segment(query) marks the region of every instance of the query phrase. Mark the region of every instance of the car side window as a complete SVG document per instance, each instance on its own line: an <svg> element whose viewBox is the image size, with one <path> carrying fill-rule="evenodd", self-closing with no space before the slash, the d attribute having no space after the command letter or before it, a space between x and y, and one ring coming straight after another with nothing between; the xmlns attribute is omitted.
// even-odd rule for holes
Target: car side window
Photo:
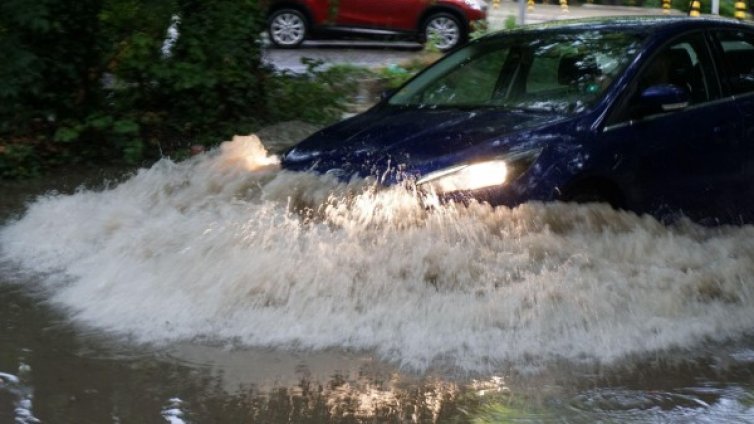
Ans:
<svg viewBox="0 0 754 424"><path fill-rule="evenodd" d="M539 56L541 57L535 57L531 65L526 83L526 93L535 93L562 88L557 78L558 74L557 69L561 58L558 57Z"/></svg>
<svg viewBox="0 0 754 424"><path fill-rule="evenodd" d="M754 92L754 34L741 31L718 31L716 35L719 45L723 55L723 72L721 76L723 83L732 95L741 94Z"/></svg>
<svg viewBox="0 0 754 424"><path fill-rule="evenodd" d="M571 51L554 52L535 54L526 81L526 94L548 93L557 90L567 89L591 92L601 92L611 82L620 63L613 57L600 52L579 52L569 49ZM539 50L546 50L549 46L544 46Z"/></svg>
<svg viewBox="0 0 754 424"><path fill-rule="evenodd" d="M464 105L485 104L489 102L495 91L502 67L507 55L507 50L496 50L470 59L469 61L436 81L424 94L422 101L426 103L448 105Z"/></svg>
<svg viewBox="0 0 754 424"><path fill-rule="evenodd" d="M661 86L672 86L688 94L688 105L700 104L712 100L716 91L712 90L710 86L711 77L713 73L704 38L701 33L680 38L672 42L653 55L648 64L642 69L633 86L632 92L626 105L612 121L616 123L638 119L661 112L656 110L648 110L644 104L642 96L647 90Z"/></svg>

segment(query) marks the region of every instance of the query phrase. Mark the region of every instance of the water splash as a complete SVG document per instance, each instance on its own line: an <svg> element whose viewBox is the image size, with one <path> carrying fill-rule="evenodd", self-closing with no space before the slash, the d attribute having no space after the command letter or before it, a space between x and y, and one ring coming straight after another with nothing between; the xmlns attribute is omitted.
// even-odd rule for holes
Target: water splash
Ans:
<svg viewBox="0 0 754 424"><path fill-rule="evenodd" d="M707 229L685 222L669 228L652 219L595 205L528 204L512 209L478 205L425 208L415 195L403 189L378 190L366 180L344 185L329 177L280 171L257 138L237 138L212 152L178 164L165 160L107 191L82 190L70 196L50 195L38 198L23 217L0 230L1 255L31 271L44 273L51 300L67 308L76 320L154 344L183 340L208 340L284 348L325 349L330 347L375 350L381 357L418 370L440 364L482 371L503 363L526 364L558 358L612 361L630 354L693 346L703 341L740 337L754 326L754 303L751 280L754 275L754 226Z"/></svg>
<svg viewBox="0 0 754 424"><path fill-rule="evenodd" d="M172 398L168 400L168 405L163 408L161 414L165 421L171 424L186 424L184 407L183 402L180 398Z"/></svg>
<svg viewBox="0 0 754 424"><path fill-rule="evenodd" d="M34 424L42 422L34 416L32 403L33 395L33 389L25 384L18 376L8 373L0 372L0 393L4 392L9 393L14 400L14 422L17 424Z"/></svg>

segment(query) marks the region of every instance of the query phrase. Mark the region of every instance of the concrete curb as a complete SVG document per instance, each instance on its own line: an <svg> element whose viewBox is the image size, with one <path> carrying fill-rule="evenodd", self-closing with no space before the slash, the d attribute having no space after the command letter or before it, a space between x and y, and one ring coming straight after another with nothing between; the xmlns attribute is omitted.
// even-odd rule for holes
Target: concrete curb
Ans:
<svg viewBox="0 0 754 424"><path fill-rule="evenodd" d="M568 13L564 13L558 4L541 4L537 3L532 12L526 12L526 24L538 23L556 20L561 20L618 16L663 16L663 9L626 6L617 6L588 4L569 6ZM498 8L490 7L488 11L488 22L492 29L503 29L509 16L518 17L518 3L510 0L502 0ZM685 14L677 10L671 10L669 14L678 16ZM553 3L557 0L550 0Z"/></svg>

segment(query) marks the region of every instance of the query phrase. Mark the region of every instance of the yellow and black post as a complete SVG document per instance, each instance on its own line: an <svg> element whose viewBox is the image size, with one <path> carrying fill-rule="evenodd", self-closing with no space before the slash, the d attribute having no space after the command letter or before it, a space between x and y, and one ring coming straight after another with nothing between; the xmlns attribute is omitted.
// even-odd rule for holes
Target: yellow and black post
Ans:
<svg viewBox="0 0 754 424"><path fill-rule="evenodd" d="M671 0L663 0L662 3L663 14L667 14L666 15L670 13L671 5Z"/></svg>
<svg viewBox="0 0 754 424"><path fill-rule="evenodd" d="M689 16L694 17L699 17L700 15L700 9L701 5L699 0L693 0L691 3L691 8L689 12Z"/></svg>
<svg viewBox="0 0 754 424"><path fill-rule="evenodd" d="M746 4L744 0L740 0L735 3L735 8L734 17L737 19L742 20L746 18L746 8L747 10Z"/></svg>
<svg viewBox="0 0 754 424"><path fill-rule="evenodd" d="M532 12L533 11L535 7L535 3L534 0L528 0L527 4L527 8L528 12ZM518 1L522 1L524 0L520 0Z"/></svg>
<svg viewBox="0 0 754 424"><path fill-rule="evenodd" d="M560 0L561 12L562 13L566 14L569 13L568 5L568 1L566 0Z"/></svg>

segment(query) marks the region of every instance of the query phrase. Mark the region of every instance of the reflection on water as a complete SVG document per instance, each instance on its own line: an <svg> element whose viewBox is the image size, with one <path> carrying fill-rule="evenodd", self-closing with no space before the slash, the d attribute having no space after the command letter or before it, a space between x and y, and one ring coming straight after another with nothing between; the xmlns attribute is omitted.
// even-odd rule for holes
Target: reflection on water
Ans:
<svg viewBox="0 0 754 424"><path fill-rule="evenodd" d="M0 422L254 422L682 422L738 422L754 420L752 329L754 322L754 227L703 228L684 221L670 228L651 219L598 206L528 204L513 210L483 206L426 208L412 194L402 190L378 190L361 180L345 186L325 177L279 172L256 138L239 138L215 151L180 164L164 161L108 188L42 196L0 230ZM18 212L18 201L4 204L0 215Z"/></svg>
<svg viewBox="0 0 754 424"><path fill-rule="evenodd" d="M168 400L168 404L162 411L161 415L171 424L184 424L187 422L184 420L186 413L183 408L184 403L181 399L177 398L172 398Z"/></svg>
<svg viewBox="0 0 754 424"><path fill-rule="evenodd" d="M271 349L238 349L186 343L163 349L136 346L95 331L70 327L59 313L24 293L18 285L0 285L0 299L6 307L0 309L0 321L6 330L0 334L0 366L3 382L0 386L0 422L55 422L184 423L199 422L302 423L403 422L407 423L460 422L490 423L509 422L556 422L563 423L620 422L750 422L754 417L754 367L748 355L750 340L727 346L702 347L694 354L682 351L667 354L661 362L655 359L631 360L612 367L558 363L531 375L512 371L501 374L451 377L437 373L419 374L408 373L364 354L342 351L320 352L296 352ZM6 371L17 369L21 363L27 364L17 376ZM32 284L33 279L15 283Z"/></svg>

